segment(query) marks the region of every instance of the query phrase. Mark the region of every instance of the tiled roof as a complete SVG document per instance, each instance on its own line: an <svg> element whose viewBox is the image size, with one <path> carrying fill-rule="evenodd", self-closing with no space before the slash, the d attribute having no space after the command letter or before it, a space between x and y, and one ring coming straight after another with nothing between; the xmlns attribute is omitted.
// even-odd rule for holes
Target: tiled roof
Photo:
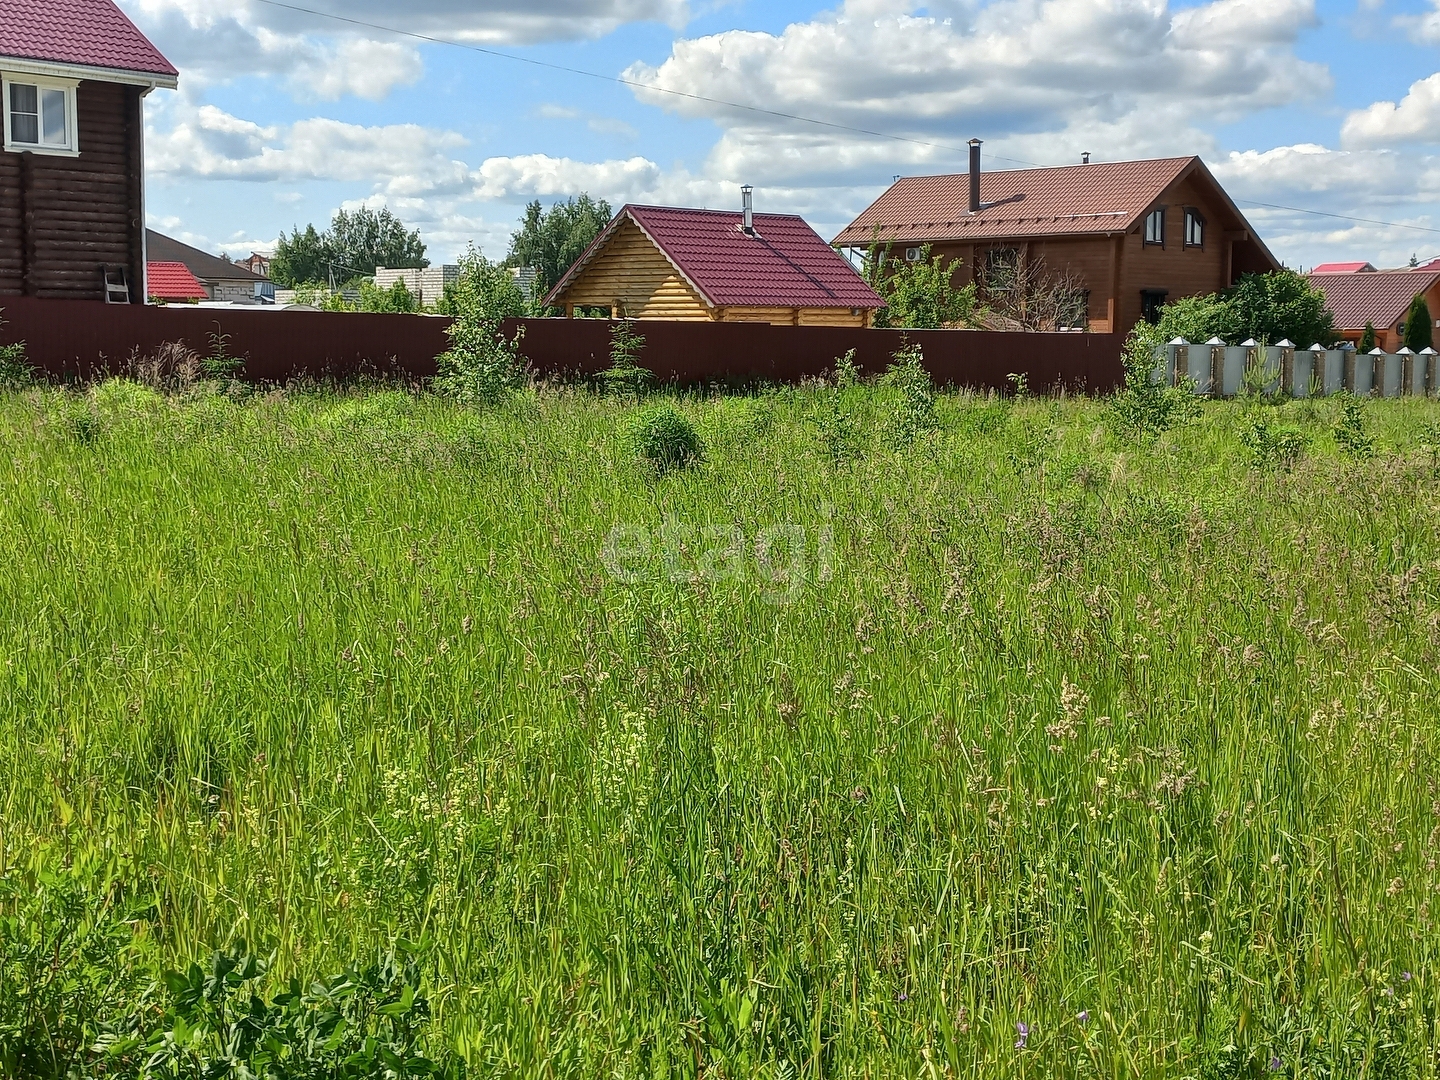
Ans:
<svg viewBox="0 0 1440 1080"><path fill-rule="evenodd" d="M737 212L627 205L619 213L549 295L549 304L602 249L620 222L628 218L642 230L711 307L755 306L877 309L885 305L841 254L834 250L798 215L754 214L754 238L742 231L743 215Z"/></svg>
<svg viewBox="0 0 1440 1080"><path fill-rule="evenodd" d="M171 262L182 263L198 278L211 283L222 280L237 280L250 282L266 280L243 265L225 260L150 229L146 229L146 248L147 256L159 262Z"/></svg>
<svg viewBox="0 0 1440 1080"><path fill-rule="evenodd" d="M901 178L834 240L837 245L869 245L878 225L880 242L916 242L1126 232L1176 179L1200 161L1196 157L1177 158L981 173L981 203L997 205L969 214L969 173Z"/></svg>
<svg viewBox="0 0 1440 1080"><path fill-rule="evenodd" d="M111 0L0 0L0 56L87 66L173 77L179 73Z"/></svg>
<svg viewBox="0 0 1440 1080"><path fill-rule="evenodd" d="M1361 272L1373 272L1377 269L1368 262L1361 261L1357 262L1336 262L1317 265L1310 273L1314 274L1354 273Z"/></svg>
<svg viewBox="0 0 1440 1080"><path fill-rule="evenodd" d="M183 262L160 261L147 263L147 289L149 296L165 300L209 299L205 289Z"/></svg>
<svg viewBox="0 0 1440 1080"><path fill-rule="evenodd" d="M1397 325L1404 316L1414 297L1429 290L1440 278L1440 271L1400 270L1342 274L1309 274L1307 279L1325 294L1328 308L1334 316L1337 330L1354 330L1363 328L1367 322L1378 328Z"/></svg>

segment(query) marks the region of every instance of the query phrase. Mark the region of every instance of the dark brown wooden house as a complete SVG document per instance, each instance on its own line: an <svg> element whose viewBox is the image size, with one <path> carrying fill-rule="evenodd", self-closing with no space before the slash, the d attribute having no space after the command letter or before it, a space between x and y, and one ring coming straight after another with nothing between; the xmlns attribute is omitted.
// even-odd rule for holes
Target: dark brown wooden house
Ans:
<svg viewBox="0 0 1440 1080"><path fill-rule="evenodd" d="M959 283L969 282L991 262L1009 266L1042 258L1047 272L1065 274L1080 285L1077 322L1092 331L1126 333L1167 301L1226 289L1243 273L1275 270L1279 264L1198 156L1194 157L980 173L978 146L972 147L972 173L900 179L832 242L842 248L890 247L891 258L917 259L926 244L947 261L960 258Z"/></svg>
<svg viewBox="0 0 1440 1080"><path fill-rule="evenodd" d="M144 303L146 262L142 102L154 87L175 88L178 72L110 0L0 0L0 112L3 116L3 144L0 148L0 308L6 295L91 299Z"/></svg>

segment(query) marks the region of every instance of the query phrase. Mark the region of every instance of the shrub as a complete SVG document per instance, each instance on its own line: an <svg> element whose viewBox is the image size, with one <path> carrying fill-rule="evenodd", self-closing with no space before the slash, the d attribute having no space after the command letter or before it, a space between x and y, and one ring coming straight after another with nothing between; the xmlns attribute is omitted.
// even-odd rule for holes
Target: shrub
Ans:
<svg viewBox="0 0 1440 1080"><path fill-rule="evenodd" d="M859 385L861 379L861 373L855 360L856 351L853 347L842 356L836 359L834 370L834 377L836 388L843 389Z"/></svg>
<svg viewBox="0 0 1440 1080"><path fill-rule="evenodd" d="M222 333L218 322L215 330L209 334L210 349L206 356L200 360L200 368L207 377L214 379L234 379L244 367L244 360L229 355L228 348L230 339L229 335Z"/></svg>
<svg viewBox="0 0 1440 1080"><path fill-rule="evenodd" d="M1341 398L1342 414L1334 429L1334 437L1338 447L1345 456L1363 460L1372 456L1375 448L1374 436L1366 430L1363 414L1363 402L1355 396L1347 394Z"/></svg>
<svg viewBox="0 0 1440 1080"><path fill-rule="evenodd" d="M1110 403L1109 416L1112 427L1123 436L1138 438L1155 436L1198 414L1199 405L1189 388L1163 385L1154 379L1155 349L1160 343L1157 327L1142 323L1136 327L1127 340L1123 357L1125 375L1123 386Z"/></svg>
<svg viewBox="0 0 1440 1080"><path fill-rule="evenodd" d="M634 418L628 432L628 440L634 453L656 471L662 473L684 468L702 459L704 451L702 440L689 420L671 406L667 404L647 409Z"/></svg>
<svg viewBox="0 0 1440 1080"><path fill-rule="evenodd" d="M1336 340L1333 317L1326 308L1324 294L1295 271L1284 269L1264 274L1246 274L1231 288L1209 295L1183 298L1164 306L1154 330L1155 341L1165 342L1179 336L1191 342L1202 342L1215 335L1234 345L1248 338L1274 343L1287 338L1303 348L1313 342L1329 345Z"/></svg>
<svg viewBox="0 0 1440 1080"><path fill-rule="evenodd" d="M1372 351L1377 347L1377 339L1375 329L1372 322L1367 322L1361 336L1357 349L1360 354L1367 354Z"/></svg>
<svg viewBox="0 0 1440 1080"><path fill-rule="evenodd" d="M654 384L654 374L637 363L637 358L645 343L644 337L635 330L632 320L623 320L612 327L610 354L611 366L600 374L601 382L608 392L632 395L637 398Z"/></svg>
<svg viewBox="0 0 1440 1080"><path fill-rule="evenodd" d="M898 444L906 444L918 436L934 430L939 426L935 412L935 392L929 372L923 367L923 352L919 344L904 344L895 354L892 362L881 379L881 384L898 392L898 402L891 420L892 434Z"/></svg>
<svg viewBox="0 0 1440 1080"><path fill-rule="evenodd" d="M833 391L828 394L816 421L822 445L828 459L835 464L859 458L863 453L860 435L852 413L845 408L838 391Z"/></svg>
<svg viewBox="0 0 1440 1080"><path fill-rule="evenodd" d="M1413 299L1408 310L1405 322L1404 344L1414 352L1431 347L1433 343L1433 327L1431 314L1423 294L1417 294Z"/></svg>
<svg viewBox="0 0 1440 1080"><path fill-rule="evenodd" d="M922 246L919 260L913 262L893 259L889 245L882 249L874 244L868 256L867 279L887 305L876 314L875 325L881 327L926 328L973 324L981 313L977 287L973 282L956 289L952 280L962 264L958 258L946 264L941 256L932 257L930 245Z"/></svg>
<svg viewBox="0 0 1440 1080"><path fill-rule="evenodd" d="M1279 469L1290 470L1305 448L1305 438L1301 432L1293 428L1271 426L1265 417L1259 416L1252 419L1239 433L1239 438L1253 467L1264 470Z"/></svg>
<svg viewBox="0 0 1440 1080"><path fill-rule="evenodd" d="M32 384L34 376L33 369L26 359L24 342L18 342L7 345L0 345L0 390L9 390L18 389ZM0 330L4 325L4 320L0 318Z"/></svg>
<svg viewBox="0 0 1440 1080"><path fill-rule="evenodd" d="M509 270L490 263L472 247L462 259L459 278L448 286L439 308L454 317L448 332L452 346L437 358L436 388L464 403L492 403L525 384L527 368L519 352L520 332L510 339L503 337L502 320L525 315L527 303Z"/></svg>

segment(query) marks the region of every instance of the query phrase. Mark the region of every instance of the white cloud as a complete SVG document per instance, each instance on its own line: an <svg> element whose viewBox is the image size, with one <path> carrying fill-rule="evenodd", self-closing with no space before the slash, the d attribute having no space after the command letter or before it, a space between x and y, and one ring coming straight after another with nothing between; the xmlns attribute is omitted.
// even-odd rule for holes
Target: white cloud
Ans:
<svg viewBox="0 0 1440 1080"><path fill-rule="evenodd" d="M1440 72L1413 83L1401 102L1380 101L1348 114L1341 131L1342 144L1348 147L1377 147L1409 142L1440 143Z"/></svg>
<svg viewBox="0 0 1440 1080"><path fill-rule="evenodd" d="M676 42L662 65L634 64L625 76L648 86L955 146L969 135L1007 137L990 149L1004 155L1011 144L1035 146L1041 162L1068 160L1082 148L1112 159L1140 152L1189 151L1196 144L1192 117L1222 122L1328 91L1331 79L1325 66L1300 60L1290 48L1301 31L1315 23L1314 0L1219 0L1175 12L1162 0L1000 0L974 9L956 2L951 18L916 15L912 0L847 0L840 8L774 34L740 30ZM711 118L726 130L712 157L712 170L784 179L840 174L890 161L912 166L956 160L956 152L840 132L779 117L641 89L638 98L680 115Z"/></svg>
<svg viewBox="0 0 1440 1080"><path fill-rule="evenodd" d="M1432 10L1424 15L1416 16L1401 15L1394 19L1395 24L1409 32L1413 40L1421 44L1440 44L1440 0L1431 0Z"/></svg>

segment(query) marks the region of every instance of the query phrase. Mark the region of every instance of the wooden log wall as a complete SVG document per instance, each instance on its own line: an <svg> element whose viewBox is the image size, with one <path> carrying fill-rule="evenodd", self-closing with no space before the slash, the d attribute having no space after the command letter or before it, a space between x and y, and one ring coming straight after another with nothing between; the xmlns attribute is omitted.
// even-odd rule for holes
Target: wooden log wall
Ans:
<svg viewBox="0 0 1440 1080"><path fill-rule="evenodd" d="M124 265L131 285L131 302L143 302L143 237L141 89L133 86L87 81L81 82L76 95L79 157L0 152L0 294L73 299L104 299L102 265Z"/></svg>

